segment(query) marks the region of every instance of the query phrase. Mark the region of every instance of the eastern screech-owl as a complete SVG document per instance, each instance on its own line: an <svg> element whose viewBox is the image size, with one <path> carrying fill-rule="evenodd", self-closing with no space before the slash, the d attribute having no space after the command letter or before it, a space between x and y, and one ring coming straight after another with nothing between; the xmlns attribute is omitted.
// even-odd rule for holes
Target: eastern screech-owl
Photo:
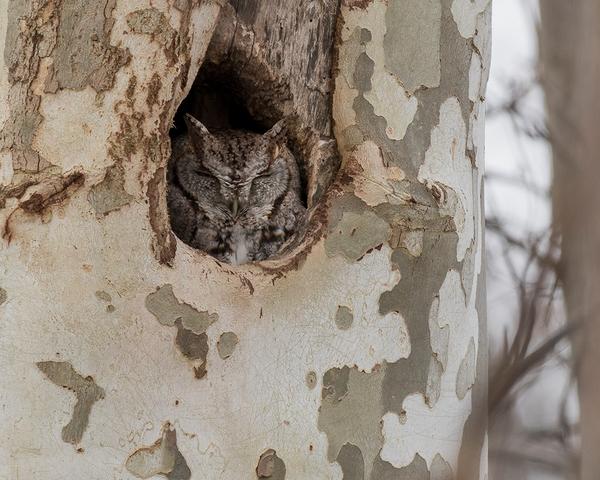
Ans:
<svg viewBox="0 0 600 480"><path fill-rule="evenodd" d="M172 228L179 238L191 246L204 251L220 260L237 265L266 259L275 255L292 240L305 221L306 209L302 204L299 168L294 156L286 146L283 119L264 135L238 130L209 131L191 115L186 115L187 133L174 139L168 178L168 204Z"/></svg>

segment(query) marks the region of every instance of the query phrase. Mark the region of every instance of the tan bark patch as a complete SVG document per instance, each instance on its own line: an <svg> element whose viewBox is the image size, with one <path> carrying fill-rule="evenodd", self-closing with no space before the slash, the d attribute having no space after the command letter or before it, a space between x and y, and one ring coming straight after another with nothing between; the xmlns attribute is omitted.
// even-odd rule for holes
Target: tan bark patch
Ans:
<svg viewBox="0 0 600 480"><path fill-rule="evenodd" d="M139 478L146 479L152 478L156 475L163 475L169 480L189 480L191 477L191 472L185 459L177 447L177 437L176 430L171 428L168 422L163 429L162 437L155 442L152 446L141 448L129 456L125 465L128 471Z"/></svg>

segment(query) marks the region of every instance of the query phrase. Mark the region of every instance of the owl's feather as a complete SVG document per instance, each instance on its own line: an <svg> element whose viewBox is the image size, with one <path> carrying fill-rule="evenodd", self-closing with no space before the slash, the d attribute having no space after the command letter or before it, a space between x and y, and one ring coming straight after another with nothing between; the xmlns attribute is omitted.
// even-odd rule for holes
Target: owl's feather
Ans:
<svg viewBox="0 0 600 480"><path fill-rule="evenodd" d="M305 221L306 211L301 199L301 181L296 160L286 145L284 124L280 122L265 134L234 130L210 132L197 120L188 115L186 121L188 132L174 140L168 178L168 204L172 228L180 239L193 247L204 251L225 262L237 264L263 260L277 255L301 229Z"/></svg>

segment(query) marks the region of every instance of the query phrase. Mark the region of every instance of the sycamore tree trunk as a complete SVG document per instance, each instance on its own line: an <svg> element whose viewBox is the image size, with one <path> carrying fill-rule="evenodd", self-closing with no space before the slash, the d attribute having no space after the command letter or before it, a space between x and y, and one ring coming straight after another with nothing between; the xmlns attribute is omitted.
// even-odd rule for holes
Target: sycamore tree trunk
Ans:
<svg viewBox="0 0 600 480"><path fill-rule="evenodd" d="M490 0L280 0L269 2L250 0L105 0L0 0L0 439L0 478L45 480L167 478L171 480L204 479L483 479L486 475L485 419L486 365L485 296L482 261L483 100L489 65ZM286 258L236 268L221 264L180 242L170 231L165 198L165 170L170 154L169 126L202 66L233 82L254 118L267 123L292 112L301 120L297 141L306 156L305 174L311 218L305 240Z"/></svg>
<svg viewBox="0 0 600 480"><path fill-rule="evenodd" d="M600 97L598 93L600 82L600 4L595 0L582 0L572 3L559 0L541 1L542 13L541 48L544 84L548 108L548 121L554 160L553 205L555 224L562 238L561 276L563 281L569 320L580 327L573 341L575 352L575 372L577 377L580 405L581 458L579 478L583 480L597 479L600 474L600 457L597 452L600 441L600 417L597 411L600 400L600 386L598 369L600 364L600 305L598 291L600 284L600 222L598 218L598 206L600 202L600 136L597 131L600 118Z"/></svg>

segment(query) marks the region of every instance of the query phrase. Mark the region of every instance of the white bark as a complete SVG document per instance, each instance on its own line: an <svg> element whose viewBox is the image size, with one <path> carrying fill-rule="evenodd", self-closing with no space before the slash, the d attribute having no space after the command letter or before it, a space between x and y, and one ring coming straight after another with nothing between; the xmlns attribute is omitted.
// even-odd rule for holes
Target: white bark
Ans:
<svg viewBox="0 0 600 480"><path fill-rule="evenodd" d="M485 431L486 343L482 257L483 100L489 59L489 3L442 0L345 0L341 5L333 112L342 161L341 173L314 214L309 238L293 258L240 268L225 266L175 240L169 232L164 199L164 170L169 154L167 131L176 109L191 86L215 28L221 2L118 0L96 8L77 0L0 0L0 228L2 235L0 271L0 438L0 478L63 478L199 478L233 480L250 478L323 479L366 479L486 477Z"/></svg>

